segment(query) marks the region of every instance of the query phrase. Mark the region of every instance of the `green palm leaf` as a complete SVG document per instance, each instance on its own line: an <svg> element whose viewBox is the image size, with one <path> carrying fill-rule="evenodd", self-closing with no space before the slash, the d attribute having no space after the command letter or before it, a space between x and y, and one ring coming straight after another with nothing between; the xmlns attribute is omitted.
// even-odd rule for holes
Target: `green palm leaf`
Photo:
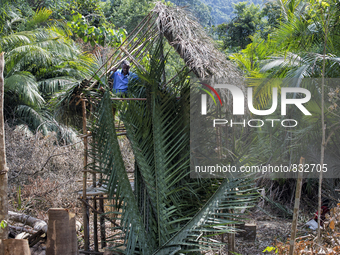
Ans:
<svg viewBox="0 0 340 255"><path fill-rule="evenodd" d="M148 97L148 101L134 101L119 104L120 117L124 122L135 157L136 163L134 192L130 185L118 144L109 92L106 92L100 103L93 126L93 141L90 153L94 163L90 165L91 170L104 174L103 184L107 187L108 195L116 197L112 212L119 225L113 229L117 232L112 238L114 245L113 249L126 254L173 254L179 251L184 252L205 249L214 243L210 236L220 233L234 231L225 225L234 223L239 217L237 211L254 200L255 196L251 187L251 179L227 179L223 181L211 179L194 179L189 176L190 171L189 114L189 84L184 76L178 87L163 89L161 75L164 68L164 63L159 56L160 50L159 44L153 51L150 64L146 73L139 73L139 78L136 85L139 89L142 96ZM180 91L181 98L177 99L175 91Z"/></svg>
<svg viewBox="0 0 340 255"><path fill-rule="evenodd" d="M44 102L44 100L40 94L38 88L38 84L35 79L35 78L31 73L27 72L17 72L5 79L5 93L9 93L15 94L19 101L26 104L30 106L34 106L40 108Z"/></svg>
<svg viewBox="0 0 340 255"><path fill-rule="evenodd" d="M151 254L151 246L146 237L146 232L137 206L136 199L130 185L126 172L120 151L116 133L113 127L114 125L114 117L112 113L112 104L110 98L110 93L106 92L102 100L98 111L97 120L100 125L96 124L97 128L93 129L94 138L96 142L93 144L91 153L95 156L96 165L92 165L92 169L105 174L106 178L104 182L107 186L110 198L111 197L115 196L117 212L115 213L120 221L120 226L115 229L120 232L120 233L113 237L113 240L118 239L123 240L123 244L126 248L125 252L128 254L133 254L135 249L137 246L142 254ZM119 250L120 246L115 249ZM119 212L120 209L122 213Z"/></svg>

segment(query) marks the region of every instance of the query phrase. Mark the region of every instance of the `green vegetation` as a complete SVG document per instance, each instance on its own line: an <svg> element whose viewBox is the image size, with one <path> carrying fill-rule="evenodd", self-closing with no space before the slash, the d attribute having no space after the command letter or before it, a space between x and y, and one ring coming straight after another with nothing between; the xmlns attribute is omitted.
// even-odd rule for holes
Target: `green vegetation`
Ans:
<svg viewBox="0 0 340 255"><path fill-rule="evenodd" d="M222 40L225 48L239 48L244 49L251 41L250 36L260 29L262 25L260 7L253 4L249 5L245 2L243 2L234 5L235 10L234 12L236 16L229 22L217 26L217 33Z"/></svg>
<svg viewBox="0 0 340 255"><path fill-rule="evenodd" d="M81 46L72 39L77 39L74 35L78 35L83 39L92 43L114 45L124 39L126 33L122 30L118 31L104 27L104 22L101 27L90 26L80 13L66 16L73 19L67 23L63 20L52 19L56 10L53 11L41 6L34 6L34 2L17 0L15 6L9 3L4 3L1 14L1 26L0 51L6 52L5 59L6 63L4 75L5 81L5 115L7 120L13 120L15 125L24 124L33 132L38 128L45 133L52 130L60 132L62 127L57 125L54 119L53 110L48 103L55 93L80 83L84 78L90 76L97 67L95 58L82 50ZM89 1L80 1L80 5L86 7L78 9L86 14L85 10L97 12L93 6L84 5ZM48 6L53 7L52 2L45 2ZM62 5L72 3L61 2ZM20 5L23 11L18 10ZM69 12L74 14L74 9Z"/></svg>
<svg viewBox="0 0 340 255"><path fill-rule="evenodd" d="M339 126L339 87L337 83L327 80L323 82L320 78L338 78L340 74L339 65L339 59L340 51L338 34L339 24L339 18L338 3L334 1L324 2L312 1L291 1L285 0L282 5L277 2L267 6L265 10L272 27L263 34L264 29L255 31L252 36L243 41L246 47L235 53L230 54L229 58L235 62L247 77L254 78L281 78L285 83L281 86L301 87L306 88L312 93L313 102L306 103L306 108L312 113L312 117L306 117L299 111L290 110L285 117L292 118L298 121L300 129L282 133L276 130L261 128L257 135L258 142L250 154L257 159L257 165L266 162L298 162L299 156L304 156L308 162L320 163L322 132L322 118L327 123L324 147L328 164L335 164L340 155L338 150L339 138L337 134ZM254 101L258 108L270 108L273 83L264 83L254 84ZM336 180L330 179L324 179L328 187L336 185ZM308 180L309 191L316 187L316 180ZM270 118L282 118L279 114ZM273 19L279 22L273 23Z"/></svg>
<svg viewBox="0 0 340 255"><path fill-rule="evenodd" d="M135 28L138 24L149 12L152 8L153 4L152 5L152 0L144 0L140 1L132 0L134 1L128 0L112 0L111 2L107 0L106 6L109 2L111 4L105 7L106 9L105 14L107 19L111 22L117 27L123 28L130 32Z"/></svg>
<svg viewBox="0 0 340 255"><path fill-rule="evenodd" d="M244 0L171 0L169 1L179 6L184 6L188 7L188 8L204 27L208 27L213 25L217 25L228 22L235 17L235 12L234 14L235 9L234 5ZM262 0L249 0L248 4L262 5Z"/></svg>
<svg viewBox="0 0 340 255"><path fill-rule="evenodd" d="M16 22L7 23L6 32L3 32L0 41L0 50L6 52L5 58L6 62L4 77L5 77L5 94L6 106L5 113L8 118L15 116L17 124L21 123L25 123L33 130L39 127L46 132L49 125L43 122L52 121L53 118L46 108L46 103L55 92L63 88L66 84L80 80L89 73L93 61L92 57L82 53L80 49L69 37L70 31L61 23L49 19L52 12L46 9L40 9L29 18L25 19L21 17L17 17Z"/></svg>
<svg viewBox="0 0 340 255"><path fill-rule="evenodd" d="M135 28L154 6L152 0L116 0L99 2L94 0L65 0L31 1L16 0L12 1L0 1L0 52L5 52L5 118L12 125L24 126L33 132L42 130L43 134L56 130L60 134L75 134L67 125L77 128L80 124L68 122L68 114L74 109L62 109L65 105L69 106L71 95L76 91L98 96L97 91L83 91L84 80L93 76L106 90L92 117L93 142L90 154L96 164L89 165L93 170L102 174L110 196L116 195L114 206L115 216L121 223L115 230L119 230L112 240L126 248L127 254L174 254L179 250L190 254L211 245L210 235L231 231L227 225L235 222L234 208L240 209L251 205L255 198L253 179L195 179L188 176L190 165L189 79L186 70L167 84L162 75L170 78L183 67L183 62L169 43L154 45L140 61L146 72L135 66L139 79L133 92L140 97L146 97L149 101L134 101L114 105L120 110L119 119L124 122L136 162L135 173L135 193L131 188L119 147L107 78L98 79L100 74L93 75L108 57ZM340 153L339 146L340 88L337 83L317 82L306 79L338 78L340 74L339 5L338 1L294 0L271 1L261 6L259 1L247 2L236 2L217 0L172 0L170 5L188 6L192 13L213 36L227 58L236 65L246 78L280 78L285 82L280 86L303 87L310 91L314 100L305 105L313 117L306 117L299 111L291 108L285 117L275 113L268 117L274 119L296 119L300 129L279 129L269 125L252 130L244 129L226 134L225 156L232 158L233 162L254 165L297 162L300 156L305 156L308 162L319 163L322 150L326 150L327 160L338 171ZM252 83L254 108L270 109L273 83ZM316 184L315 180L308 180L306 189L313 190ZM327 178L326 183L334 189L337 185L336 181ZM162 47L168 56L164 59L160 52ZM322 138L321 129L327 137ZM296 94L297 99L303 95ZM115 246L117 250L123 247Z"/></svg>
<svg viewBox="0 0 340 255"><path fill-rule="evenodd" d="M171 2L179 6L186 6L190 11L197 19L203 27L209 27L213 25L214 21L212 13L212 8L206 4L199 0L172 0Z"/></svg>
<svg viewBox="0 0 340 255"><path fill-rule="evenodd" d="M209 6L212 9L211 14L214 18L215 23L216 25L230 21L235 15L234 13L235 9L234 5L238 3L244 1L242 0L238 0L234 1L230 0L202 0L202 2ZM248 3L249 4L259 5L263 4L263 0L249 0Z"/></svg>
<svg viewBox="0 0 340 255"><path fill-rule="evenodd" d="M75 34L77 34L85 43L90 42L92 46L98 44L102 46L109 46L113 47L119 45L126 38L125 31L121 27L118 31L111 28L106 28L103 26L99 27L93 26L88 25L88 23L85 17L79 13L72 15L72 20L67 22L67 24Z"/></svg>

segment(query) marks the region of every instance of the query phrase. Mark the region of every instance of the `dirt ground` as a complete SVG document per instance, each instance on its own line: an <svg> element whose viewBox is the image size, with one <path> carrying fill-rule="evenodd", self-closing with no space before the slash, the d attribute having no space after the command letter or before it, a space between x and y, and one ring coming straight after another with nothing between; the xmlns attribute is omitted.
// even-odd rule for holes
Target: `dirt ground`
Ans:
<svg viewBox="0 0 340 255"><path fill-rule="evenodd" d="M17 210L31 216L47 221L47 212L50 207L60 207L67 208L77 214L77 220L81 221L81 205L77 198L77 191L81 191L83 162L82 160L83 148L62 146L56 147L56 136L43 137L38 135L28 137L21 130L16 130L6 127L6 142L9 165L11 170L10 177L10 210ZM286 242L290 236L291 228L291 220L277 217L271 217L253 208L249 213L247 223L256 223L257 228L255 242L246 241L239 237L236 238L236 247L235 254L248 255L266 254L262 252L269 246L274 246L275 241ZM120 139L120 143L125 161L125 165L128 172L132 172L134 167L134 158L130 146L126 146L126 140ZM41 243L31 249L31 255L45 255L46 245ZM220 255L224 255L228 253L228 246L221 247ZM299 226L301 230L298 234L302 236L308 231ZM78 233L80 247L82 245L82 234ZM303 211L313 212L312 208L302 208ZM258 204L261 208L270 209L264 207L264 201ZM214 255L219 254L211 251L204 254ZM110 229L110 222L106 228ZM130 173L129 178L134 177ZM300 220L300 222L305 222L305 220ZM303 204L309 204L305 201ZM306 219L311 216L305 216ZM276 215L273 210L273 215Z"/></svg>
<svg viewBox="0 0 340 255"><path fill-rule="evenodd" d="M255 242L250 241L246 241L241 237L236 237L235 241L236 251L235 249L236 254L247 255L257 255L270 254L262 252L269 246L273 246L275 239L279 241L284 242L289 238L291 229L291 220L288 220L280 218L275 219L268 217L262 216L258 217L253 219L251 219L247 222L252 223L256 223L256 238ZM45 244L41 244L31 248L31 255L45 255ZM221 249L220 255L227 255L227 245ZM207 255L216 255L216 252L208 252Z"/></svg>
<svg viewBox="0 0 340 255"><path fill-rule="evenodd" d="M236 238L236 252L243 255L253 255L264 254L263 251L268 247L272 246L276 240L283 242L285 242L291 233L291 220L281 219L273 219L265 217L258 217L260 218L254 219L253 223L256 223L256 237L255 242L248 241L244 241L243 238Z"/></svg>
<svg viewBox="0 0 340 255"><path fill-rule="evenodd" d="M276 218L269 217L262 213L257 211L245 222L247 223L256 224L256 236L255 241L247 241L242 237L235 237L235 255L258 255L273 254L275 253L263 252L267 247L274 247L276 241L284 243L290 238L291 232L291 225L292 219ZM312 231L306 228L303 223L298 224L298 230L297 235L300 236L307 234ZM213 252L209 252L205 254L209 255L228 255L228 245L224 245L219 253ZM224 237L225 241L228 238Z"/></svg>

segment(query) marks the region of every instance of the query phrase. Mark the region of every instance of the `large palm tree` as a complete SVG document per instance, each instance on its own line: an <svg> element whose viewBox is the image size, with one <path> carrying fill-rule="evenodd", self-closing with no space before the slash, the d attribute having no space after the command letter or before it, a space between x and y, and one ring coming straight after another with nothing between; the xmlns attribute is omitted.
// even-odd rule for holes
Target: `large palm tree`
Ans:
<svg viewBox="0 0 340 255"><path fill-rule="evenodd" d="M0 49L7 52L5 59L7 64L4 71L5 85L5 99L6 103L5 114L7 118L15 119L16 124L24 124L34 131L38 128L46 133L49 130L57 128L56 122L47 107L46 101L49 101L54 93L67 88L75 83L80 83L84 78L89 76L95 64L92 56L82 53L80 48L69 37L71 33L63 23L48 20L52 12L46 9L40 9L28 20L21 19L16 21L21 23L20 25L3 32L0 42ZM10 19L9 25L14 23Z"/></svg>

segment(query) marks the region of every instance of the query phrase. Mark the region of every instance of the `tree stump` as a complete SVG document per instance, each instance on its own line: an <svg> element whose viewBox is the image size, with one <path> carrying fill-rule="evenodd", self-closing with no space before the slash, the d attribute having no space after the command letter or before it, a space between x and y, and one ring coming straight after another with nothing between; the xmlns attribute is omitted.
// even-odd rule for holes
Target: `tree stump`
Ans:
<svg viewBox="0 0 340 255"><path fill-rule="evenodd" d="M28 240L24 239L3 239L5 240L0 240L0 244L2 242L0 245L1 248L2 246L2 250L0 250L0 254L3 255L31 255L31 253L29 247Z"/></svg>
<svg viewBox="0 0 340 255"><path fill-rule="evenodd" d="M67 209L57 208L53 208L48 211L49 218L47 236L47 242L46 255L74 255L78 254L77 238L76 233L75 214L69 213Z"/></svg>
<svg viewBox="0 0 340 255"><path fill-rule="evenodd" d="M256 238L256 224L245 224L244 227L245 232L244 233L243 238L244 236L244 240L255 242Z"/></svg>

